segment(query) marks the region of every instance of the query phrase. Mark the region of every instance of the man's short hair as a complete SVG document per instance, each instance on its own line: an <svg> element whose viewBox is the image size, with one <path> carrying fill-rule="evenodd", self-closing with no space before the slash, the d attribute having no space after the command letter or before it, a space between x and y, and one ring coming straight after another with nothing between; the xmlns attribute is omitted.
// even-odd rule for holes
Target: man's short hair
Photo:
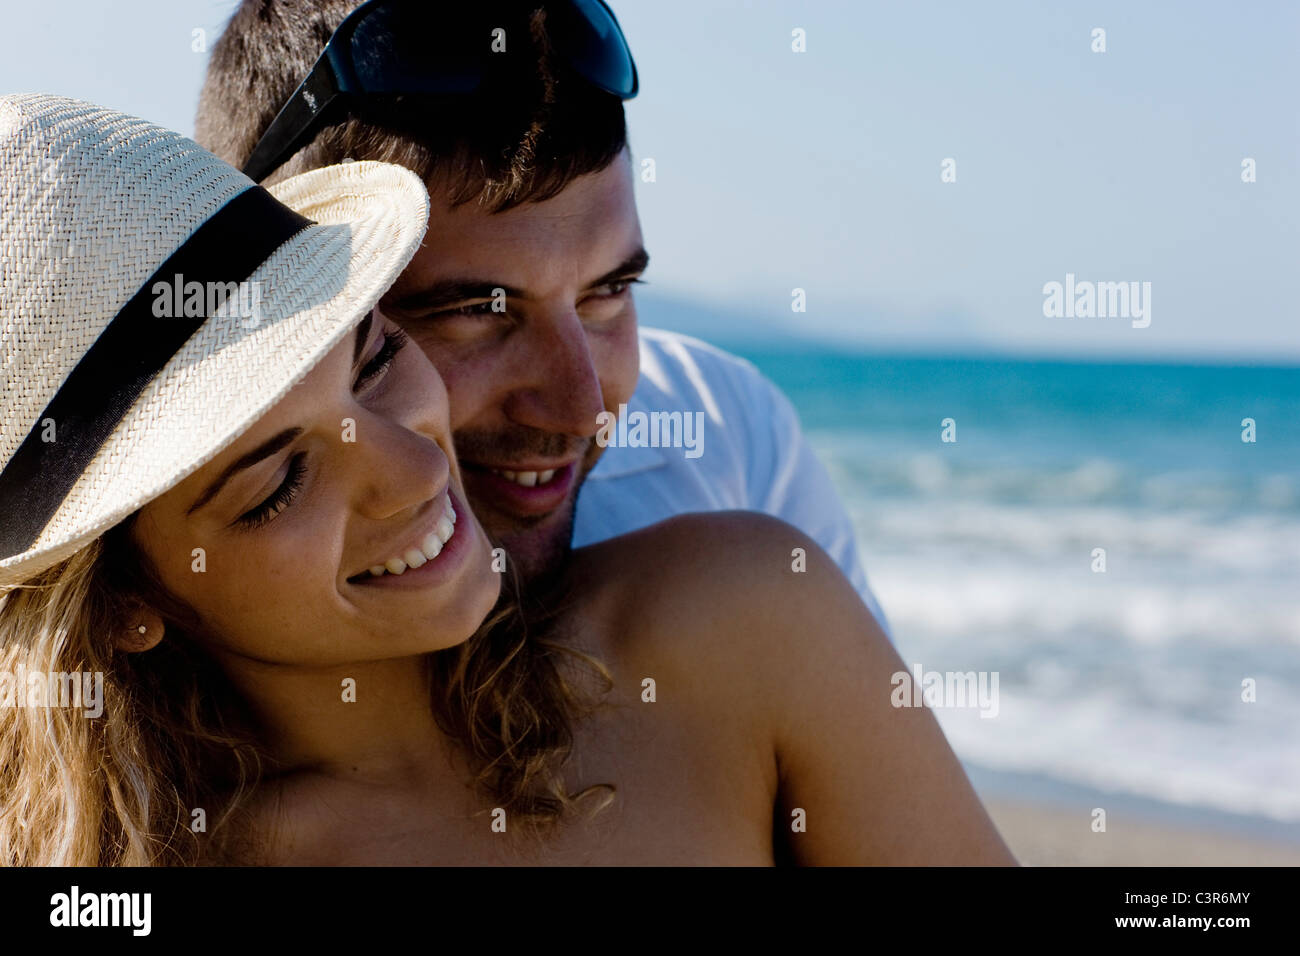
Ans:
<svg viewBox="0 0 1300 956"><path fill-rule="evenodd" d="M351 159L388 161L408 167L436 186L453 206L475 201L492 213L556 195L578 176L604 169L628 145L622 100L589 84L551 54L544 0L527 7L495 16L511 41L512 59L501 80L473 94L427 98L416 103L367 104L365 120L353 115L318 132L312 140L264 180L268 184L294 174ZM212 51L196 117L195 141L231 164L242 168L264 131L313 66L331 35L360 0L243 0ZM482 4L482 0L441 0L446 6L456 3Z"/></svg>

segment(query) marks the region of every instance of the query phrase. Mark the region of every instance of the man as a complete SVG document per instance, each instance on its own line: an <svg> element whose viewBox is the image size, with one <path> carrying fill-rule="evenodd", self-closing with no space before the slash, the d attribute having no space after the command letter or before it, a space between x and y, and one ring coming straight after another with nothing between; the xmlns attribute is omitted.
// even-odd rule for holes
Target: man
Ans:
<svg viewBox="0 0 1300 956"><path fill-rule="evenodd" d="M196 141L266 183L319 166L366 158L402 163L425 177L433 204L425 245L380 306L409 332L442 374L449 390L454 440L474 511L528 580L538 587L563 565L571 546L592 543L690 511L753 509L783 518L816 540L842 568L884 629L884 620L860 566L850 522L824 469L809 450L790 402L749 364L689 337L638 328L631 288L648 266L635 206L622 99L636 94L636 69L612 14L599 0L451 0L442 4L379 0L357 8L356 0L244 0L214 48L196 119ZM622 411L630 419L658 414L704 428L691 449L606 440L619 432L601 425ZM799 567L796 554L775 554L772 559Z"/></svg>

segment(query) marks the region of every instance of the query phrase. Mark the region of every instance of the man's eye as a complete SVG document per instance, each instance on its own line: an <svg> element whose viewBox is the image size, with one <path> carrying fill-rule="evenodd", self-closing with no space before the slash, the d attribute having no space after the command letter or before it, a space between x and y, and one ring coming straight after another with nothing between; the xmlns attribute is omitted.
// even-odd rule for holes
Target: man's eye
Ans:
<svg viewBox="0 0 1300 956"><path fill-rule="evenodd" d="M483 317L499 316L504 315L504 311L499 309L494 310L492 301L464 305L451 309L443 310L433 313L432 318Z"/></svg>
<svg viewBox="0 0 1300 956"><path fill-rule="evenodd" d="M616 280L590 290L579 303L585 320L597 322L616 318L625 314L626 306L632 285L643 282L638 278L625 278Z"/></svg>
<svg viewBox="0 0 1300 956"><path fill-rule="evenodd" d="M643 280L636 278L626 278L624 279L616 280L596 290L595 294L605 297L616 297L621 295L630 289L633 284L643 284Z"/></svg>

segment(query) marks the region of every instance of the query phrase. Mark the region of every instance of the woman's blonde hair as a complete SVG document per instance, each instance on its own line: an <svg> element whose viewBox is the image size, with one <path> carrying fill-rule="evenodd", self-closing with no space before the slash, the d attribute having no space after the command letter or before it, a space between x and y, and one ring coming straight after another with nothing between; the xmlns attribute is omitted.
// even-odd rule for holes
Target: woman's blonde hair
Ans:
<svg viewBox="0 0 1300 956"><path fill-rule="evenodd" d="M23 584L0 589L0 676L12 675L103 674L103 714L90 720L81 708L0 706L0 865L213 865L256 858L258 847L244 845L249 829L235 825L273 760L260 744L260 730L252 712L194 636L202 630L192 611L166 593L145 556L130 541L130 518L86 548ZM527 831L539 836L570 815L584 797L603 792L592 813L611 803L613 786L601 783L570 795L561 770L573 744L572 722L590 709L595 698L562 673L559 656L565 654L612 687L609 673L599 661L553 638L556 609L524 619L517 581L508 577L498 608L467 642L428 655L432 707L440 727L460 746L476 774L475 783ZM148 651L129 654L118 645L142 603L160 613L167 627L164 641Z"/></svg>

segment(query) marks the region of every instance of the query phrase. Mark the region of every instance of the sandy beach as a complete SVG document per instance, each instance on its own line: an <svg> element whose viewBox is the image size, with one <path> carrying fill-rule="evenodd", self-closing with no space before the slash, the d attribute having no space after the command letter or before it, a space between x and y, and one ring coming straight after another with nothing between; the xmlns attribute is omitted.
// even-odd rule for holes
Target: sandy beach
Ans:
<svg viewBox="0 0 1300 956"><path fill-rule="evenodd" d="M1023 865L1034 866L1300 866L1300 844L1254 837L1223 830L1207 830L1181 824L1171 824L1117 811L1109 813L1104 834L1091 831L1091 807L1081 805L1075 810L1046 804L987 797L984 803L1008 845Z"/></svg>

